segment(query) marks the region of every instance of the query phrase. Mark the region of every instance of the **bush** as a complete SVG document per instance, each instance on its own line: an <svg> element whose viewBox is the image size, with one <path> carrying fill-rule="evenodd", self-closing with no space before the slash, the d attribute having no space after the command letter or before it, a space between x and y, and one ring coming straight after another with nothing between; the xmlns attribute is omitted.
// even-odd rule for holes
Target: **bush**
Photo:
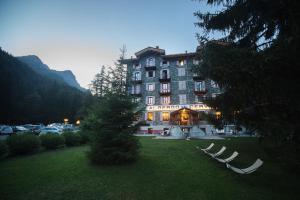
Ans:
<svg viewBox="0 0 300 200"><path fill-rule="evenodd" d="M81 141L81 137L79 133L68 132L64 132L63 135L65 139L65 144L68 146L76 146L80 145Z"/></svg>
<svg viewBox="0 0 300 200"><path fill-rule="evenodd" d="M10 153L13 155L20 155L33 153L39 150L41 143L39 138L38 137L38 136L28 133L20 135L13 135L7 138L7 142L9 149Z"/></svg>
<svg viewBox="0 0 300 200"><path fill-rule="evenodd" d="M90 137L91 133L88 131L80 131L78 132L81 137L81 144L85 144L89 142L90 141Z"/></svg>
<svg viewBox="0 0 300 200"><path fill-rule="evenodd" d="M0 161L3 157L4 159L8 154L8 147L5 141L0 141Z"/></svg>
<svg viewBox="0 0 300 200"><path fill-rule="evenodd" d="M47 134L41 135L40 138L42 145L43 146L47 149L56 149L60 147L63 147L65 143L65 138L62 136L57 134L49 133Z"/></svg>

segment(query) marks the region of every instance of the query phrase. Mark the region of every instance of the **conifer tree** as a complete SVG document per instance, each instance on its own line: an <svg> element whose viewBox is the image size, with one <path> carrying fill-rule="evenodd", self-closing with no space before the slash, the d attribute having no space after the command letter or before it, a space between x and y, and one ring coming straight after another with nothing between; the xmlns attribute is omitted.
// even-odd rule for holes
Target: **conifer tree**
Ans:
<svg viewBox="0 0 300 200"><path fill-rule="evenodd" d="M199 58L203 59L200 65L194 67L194 70L215 81L225 91L220 96L207 102L212 107L222 112L222 120L230 122L234 121L259 132L262 136L272 136L270 138L275 138L279 146L288 142L299 143L300 139L298 132L300 127L298 121L298 114L300 110L299 95L300 85L297 83L300 75L300 68L298 59L300 27L298 16L300 5L299 1L295 0L279 1L281 0L206 0L207 4L223 6L222 10L214 13L195 13L199 20L197 24L206 34L199 37L202 41L208 41L199 52ZM218 41L211 41L213 31L218 31L223 32L225 36Z"/></svg>

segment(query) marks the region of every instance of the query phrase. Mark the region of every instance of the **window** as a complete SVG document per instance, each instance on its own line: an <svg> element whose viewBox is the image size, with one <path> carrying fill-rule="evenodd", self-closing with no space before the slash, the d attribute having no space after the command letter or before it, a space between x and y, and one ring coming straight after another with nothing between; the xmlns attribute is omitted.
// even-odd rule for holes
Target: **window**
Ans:
<svg viewBox="0 0 300 200"><path fill-rule="evenodd" d="M133 80L141 80L141 72L137 71L138 72L134 72L133 76Z"/></svg>
<svg viewBox="0 0 300 200"><path fill-rule="evenodd" d="M155 77L155 71L147 71L146 73L147 77L151 78L154 77Z"/></svg>
<svg viewBox="0 0 300 200"><path fill-rule="evenodd" d="M154 113L152 112L148 112L147 115L147 121L153 121L154 119Z"/></svg>
<svg viewBox="0 0 300 200"><path fill-rule="evenodd" d="M147 96L146 100L146 104L149 105L153 105L155 101L155 97L153 96Z"/></svg>
<svg viewBox="0 0 300 200"><path fill-rule="evenodd" d="M165 104L166 105L170 104L170 96L164 96L162 97L161 98L161 104Z"/></svg>
<svg viewBox="0 0 300 200"><path fill-rule="evenodd" d="M199 82L195 82L195 91L205 91L205 81L197 81Z"/></svg>
<svg viewBox="0 0 300 200"><path fill-rule="evenodd" d="M180 60L178 60L177 63L178 66L184 66L186 64L186 60L182 59Z"/></svg>
<svg viewBox="0 0 300 200"><path fill-rule="evenodd" d="M180 81L178 82L179 84L179 90L186 90L186 81Z"/></svg>
<svg viewBox="0 0 300 200"><path fill-rule="evenodd" d="M179 96L179 103L182 104L186 104L187 103L186 100L186 95L184 94L180 95Z"/></svg>
<svg viewBox="0 0 300 200"><path fill-rule="evenodd" d="M151 57L147 59L146 62L146 66L150 66L148 67L152 66L155 66L155 58Z"/></svg>
<svg viewBox="0 0 300 200"><path fill-rule="evenodd" d="M169 92L170 92L170 84L168 83L162 83L161 86L161 92L163 93L166 92L164 93Z"/></svg>
<svg viewBox="0 0 300 200"><path fill-rule="evenodd" d="M162 112L162 121L169 121L170 120L170 116L169 112Z"/></svg>
<svg viewBox="0 0 300 200"><path fill-rule="evenodd" d="M195 65L199 65L200 61L196 59L193 59L193 64Z"/></svg>
<svg viewBox="0 0 300 200"><path fill-rule="evenodd" d="M140 94L141 92L141 85L139 84L137 85L133 85L132 88L132 94Z"/></svg>
<svg viewBox="0 0 300 200"><path fill-rule="evenodd" d="M185 68L178 68L178 76L185 76Z"/></svg>
<svg viewBox="0 0 300 200"><path fill-rule="evenodd" d="M134 69L140 69L141 67L142 66L138 63L135 63L133 66Z"/></svg>
<svg viewBox="0 0 300 200"><path fill-rule="evenodd" d="M167 69L163 69L165 70L161 70L160 73L160 78L163 79L168 79L170 77L169 74L169 70Z"/></svg>
<svg viewBox="0 0 300 200"><path fill-rule="evenodd" d="M155 89L155 84L153 83L148 83L146 84L147 88L146 87L147 91L154 91Z"/></svg>
<svg viewBox="0 0 300 200"><path fill-rule="evenodd" d="M202 103L201 98L200 96L196 95L195 98L195 102L198 103Z"/></svg>
<svg viewBox="0 0 300 200"><path fill-rule="evenodd" d="M141 98L140 97L136 97L131 100L135 103L139 103L141 100Z"/></svg>

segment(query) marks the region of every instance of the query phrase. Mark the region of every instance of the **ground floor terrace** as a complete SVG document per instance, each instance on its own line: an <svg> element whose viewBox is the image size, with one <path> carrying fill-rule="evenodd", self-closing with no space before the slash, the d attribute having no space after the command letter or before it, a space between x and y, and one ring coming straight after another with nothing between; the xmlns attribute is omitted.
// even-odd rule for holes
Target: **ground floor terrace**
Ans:
<svg viewBox="0 0 300 200"><path fill-rule="evenodd" d="M139 200L183 200L194 200L198 199L205 200L247 200L262 199L267 200L300 199L299 187L299 168L294 168L285 160L280 160L288 157L275 157L274 152L265 150L259 143L257 138L228 138L224 140L213 141L205 140L160 140L149 137L139 137L141 144L140 156L137 162L132 164L119 166L97 166L91 165L86 155L89 146L74 147L38 153L34 155L10 158L0 161L0 200L32 200L36 199L59 200L69 199L76 200L118 200L122 199ZM259 157L264 161L264 165L257 171L248 175L239 175L229 170L222 164L217 162L195 148L196 145L200 147L207 147L211 142L215 142L215 147L212 151L217 151L223 145L227 147L224 157L236 150L241 154L233 161L232 165L243 167L247 166Z"/></svg>
<svg viewBox="0 0 300 200"><path fill-rule="evenodd" d="M208 135L212 135L217 134L218 131L214 128L214 126L208 123L205 119L204 114L211 113L216 113L204 104L189 104L187 105L157 105L147 106L144 114L145 115L141 117L146 121L147 125L142 127L138 130L138 134L164 134L171 130L172 128L176 127L180 127L181 131L182 131L188 135L192 131L199 131L203 132L202 134ZM225 132L230 133L234 127L230 125L225 127Z"/></svg>

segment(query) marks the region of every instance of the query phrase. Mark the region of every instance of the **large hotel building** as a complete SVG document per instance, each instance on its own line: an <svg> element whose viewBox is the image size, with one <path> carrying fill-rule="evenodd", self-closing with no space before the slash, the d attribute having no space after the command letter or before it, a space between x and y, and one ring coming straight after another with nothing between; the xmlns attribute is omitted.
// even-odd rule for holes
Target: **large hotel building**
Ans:
<svg viewBox="0 0 300 200"><path fill-rule="evenodd" d="M199 48L194 53L184 53L167 55L164 49L160 49L157 45L157 47L148 47L135 53L135 56L123 61L127 66L128 92L135 97L133 98L145 108L143 114L139 120L146 120L146 126L142 126L139 131L141 133L149 133L158 134L175 126L179 126L184 132L188 132L195 126L207 134L211 134L214 128L201 118L201 112L211 112L210 108L203 103L203 99L207 97L213 97L220 93L218 85L211 80L199 76L191 71L192 66L199 64L200 60L196 58L196 52L200 50Z"/></svg>

